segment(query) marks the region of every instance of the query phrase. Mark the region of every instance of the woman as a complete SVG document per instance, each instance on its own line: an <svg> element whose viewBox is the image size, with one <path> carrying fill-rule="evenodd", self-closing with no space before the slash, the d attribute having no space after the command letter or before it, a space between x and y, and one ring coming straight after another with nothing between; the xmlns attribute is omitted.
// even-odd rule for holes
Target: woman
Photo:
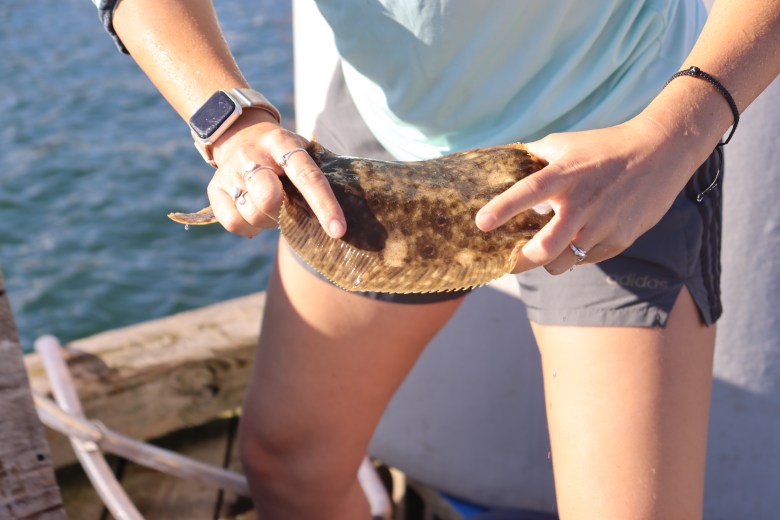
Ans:
<svg viewBox="0 0 780 520"><path fill-rule="evenodd" d="M780 71L780 0L750 3L718 0L705 24L703 7L693 0L554 2L341 2L322 0L317 4L334 31L345 69L334 76L329 103L318 124L322 141L340 152L408 159L429 157L465 148L523 140L550 165L487 203L474 224L484 231L498 228L518 211L549 202L556 216L522 251L516 269L542 358L560 518L701 518L706 437L715 325L720 312L718 247L721 153L712 153L725 131ZM282 243L269 287L262 335L242 417L242 458L261 519L365 519L369 512L354 475L384 407L429 340L456 311L463 294L422 299L345 293L315 276ZM228 230L248 238L274 225L283 194L277 176L286 175L301 189L326 231L335 238L345 233L345 220L323 176L305 153L296 153L306 140L279 126L278 112L257 92L230 90L249 87L231 57L209 0L128 0L101 3L107 24L180 115L191 122L198 147L217 170L207 190L216 216ZM226 102L250 106L236 120L220 120ZM686 73L663 85L677 69Z"/></svg>

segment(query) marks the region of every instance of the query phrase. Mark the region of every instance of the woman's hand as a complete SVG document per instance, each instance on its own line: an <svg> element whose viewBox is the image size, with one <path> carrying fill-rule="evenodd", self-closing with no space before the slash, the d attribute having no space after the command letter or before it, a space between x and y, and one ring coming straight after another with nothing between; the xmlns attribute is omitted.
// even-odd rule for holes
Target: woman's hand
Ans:
<svg viewBox="0 0 780 520"><path fill-rule="evenodd" d="M579 263L570 243L587 252L586 264L614 257L632 244L637 238L661 219L696 168L707 157L698 157L703 152L684 148L683 144L667 136L661 127L649 118L640 116L624 124L600 130L553 134L527 146L531 152L548 161L548 165L537 173L522 180L484 206L476 217L477 226L484 231L497 228L518 213L541 203L549 202L555 213L552 219L520 252L514 272L520 272L542 265L552 274L561 274Z"/></svg>
<svg viewBox="0 0 780 520"><path fill-rule="evenodd" d="M346 232L345 218L324 175L305 151L299 150L306 147L308 143L304 138L281 127L264 111L250 109L215 143L214 157L219 167L208 185L207 192L215 216L228 231L250 238L256 235L263 229L277 227L284 192L278 176L286 175L300 191L311 207L326 232L336 239ZM238 198L233 199L234 190L240 190Z"/></svg>

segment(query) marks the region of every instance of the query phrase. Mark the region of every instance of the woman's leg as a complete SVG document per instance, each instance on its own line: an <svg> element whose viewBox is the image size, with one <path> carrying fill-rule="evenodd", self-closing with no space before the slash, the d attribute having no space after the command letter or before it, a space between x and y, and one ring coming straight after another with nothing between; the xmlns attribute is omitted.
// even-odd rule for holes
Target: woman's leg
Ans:
<svg viewBox="0 0 780 520"><path fill-rule="evenodd" d="M366 501L356 480L357 471L374 429L387 403L428 342L456 310L462 299L423 305L409 305L377 301L346 293L312 275L294 257L288 247L281 243L276 268L268 287L268 296L259 347L242 414L240 437L243 464L251 485L255 505L263 520L357 519L364 520L369 517Z"/></svg>
<svg viewBox="0 0 780 520"><path fill-rule="evenodd" d="M689 292L684 288L671 313L666 328L533 326L542 356L546 399L558 504L561 519L631 519L701 519L708 414L711 388L715 327L704 326Z"/></svg>

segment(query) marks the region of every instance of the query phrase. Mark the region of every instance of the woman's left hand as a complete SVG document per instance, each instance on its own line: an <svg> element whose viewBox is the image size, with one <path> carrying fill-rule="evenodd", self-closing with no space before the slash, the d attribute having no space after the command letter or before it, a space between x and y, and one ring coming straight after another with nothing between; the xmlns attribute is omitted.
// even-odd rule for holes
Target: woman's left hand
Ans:
<svg viewBox="0 0 780 520"><path fill-rule="evenodd" d="M658 222L669 208L696 168L707 156L701 157L703 150L694 150L681 139L672 138L652 119L640 116L620 125L598 130L552 134L528 145L528 150L550 163L544 169L520 181L485 205L476 216L476 224L483 232L495 229L520 212L548 201L555 213L550 222L520 250L514 272L519 272L543 265L551 274L561 274L577 264L598 262L615 256L631 245L638 237ZM570 243L587 252L587 259L578 260Z"/></svg>

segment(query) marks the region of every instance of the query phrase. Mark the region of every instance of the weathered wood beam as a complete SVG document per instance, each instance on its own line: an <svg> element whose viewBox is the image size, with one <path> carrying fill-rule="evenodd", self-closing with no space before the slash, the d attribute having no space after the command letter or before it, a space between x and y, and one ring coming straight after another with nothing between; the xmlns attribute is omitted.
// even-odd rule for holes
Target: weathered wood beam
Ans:
<svg viewBox="0 0 780 520"><path fill-rule="evenodd" d="M159 319L110 331L68 343L64 347L64 354L87 418L104 422L110 428L137 439L152 439L183 428L202 424L240 405L249 376L260 329L260 322L265 300L264 292ZM76 460L65 436L49 431L49 442L55 467L61 467ZM49 396L49 385L39 358L34 354L27 354L25 361L33 390Z"/></svg>
<svg viewBox="0 0 780 520"><path fill-rule="evenodd" d="M0 270L0 361L0 413L3 417L0 421L0 518L7 519L33 518L38 519L64 519L65 515L59 490L56 482L43 427L39 421L33 402L28 379L25 373L21 346L5 291L3 275Z"/></svg>

